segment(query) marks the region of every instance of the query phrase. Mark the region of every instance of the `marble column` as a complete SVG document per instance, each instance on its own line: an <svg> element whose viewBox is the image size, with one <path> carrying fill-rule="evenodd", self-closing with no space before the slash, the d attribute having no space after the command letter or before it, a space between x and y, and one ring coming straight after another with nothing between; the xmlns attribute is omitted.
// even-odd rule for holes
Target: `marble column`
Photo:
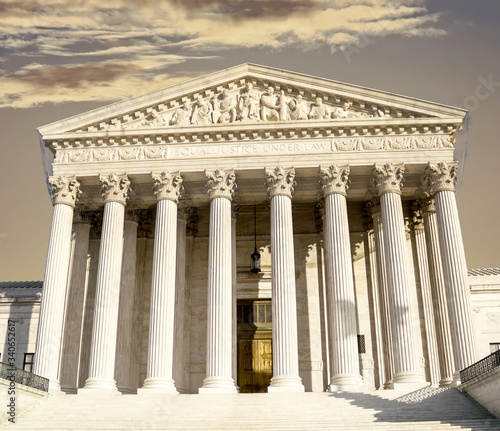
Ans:
<svg viewBox="0 0 500 431"><path fill-rule="evenodd" d="M232 208L231 229L231 239L232 261L232 293L233 297L232 304L232 353L232 372L233 380L237 383L237 371L238 373L237 362L237 259L236 252L237 254L236 232L237 220L239 213L239 206L234 204Z"/></svg>
<svg viewBox="0 0 500 431"><path fill-rule="evenodd" d="M147 375L141 392L145 390L154 390L174 394L178 393L173 378L174 327L175 315L175 296L177 241L177 204L183 188L183 182L179 172L163 172L152 174L154 192L158 201L156 217L152 283Z"/></svg>
<svg viewBox="0 0 500 431"><path fill-rule="evenodd" d="M80 195L80 184L75 177L60 177L49 177L50 190L53 202L53 216L48 247L42 298L40 308L39 321L33 368L33 373L49 379L49 391L60 391L59 371L60 367L60 359L67 285L71 248L73 214L76 202Z"/></svg>
<svg viewBox="0 0 500 431"><path fill-rule="evenodd" d="M75 242L73 258L71 282L69 287L67 305L66 319L64 327L64 338L61 362L61 388L68 393L76 393L78 382L78 376L84 309L84 305L86 290L90 224L90 219L86 213L77 213L74 218L73 229L75 237Z"/></svg>
<svg viewBox="0 0 500 431"><path fill-rule="evenodd" d="M190 362L188 357L185 356L185 344L189 342L186 331L186 322L189 312L186 301L186 242L187 208L181 206L178 211L177 222L177 241L176 262L175 303L174 341L173 378L176 384L177 391L180 393L189 393L189 386L185 369L186 363Z"/></svg>
<svg viewBox="0 0 500 431"><path fill-rule="evenodd" d="M382 319L383 337L385 357L385 374L384 389L393 389L394 363L391 323L389 295L389 286L387 270L387 263L383 228L381 210L379 203L370 205L370 210L373 222L378 278L380 289L380 300Z"/></svg>
<svg viewBox="0 0 500 431"><path fill-rule="evenodd" d="M434 313L436 324L438 344L438 349L440 361L440 387L450 386L453 382L454 361L448 309L446 297L445 283L439 241L438 225L436 213L435 203L433 198L427 198L422 207L428 254L430 276L434 307Z"/></svg>
<svg viewBox="0 0 500 431"><path fill-rule="evenodd" d="M457 163L443 163L429 164L426 169L425 177L435 201L443 268L447 297L451 334L453 342L453 354L455 363L454 376L454 383L459 384L461 370L474 363L477 359L475 332L473 328L472 310L465 254L454 190L457 172Z"/></svg>
<svg viewBox="0 0 500 431"><path fill-rule="evenodd" d="M133 321L134 296L136 284L136 252L137 244L138 216L136 210L128 210L125 215L124 230L124 237L120 292L117 341L117 350L115 364L115 376L119 391L123 393L131 393L131 354Z"/></svg>
<svg viewBox="0 0 500 431"><path fill-rule="evenodd" d="M406 236L401 197L401 188L403 181L404 166L388 163L383 165L376 164L372 172L373 185L378 193L380 200L383 233L384 237L389 291L389 300L394 361L394 374L393 379L394 385L407 384L415 385L426 384L420 372L416 355L412 322L411 304L409 295L408 260L406 245Z"/></svg>
<svg viewBox="0 0 500 431"><path fill-rule="evenodd" d="M328 267L326 283L330 328L329 332L331 351L331 374L330 391L343 390L355 391L364 388L359 369L359 360L357 340L356 305L353 274L346 199L349 180L349 166L332 166L326 168L320 166L320 177L325 203L324 233L326 254L325 263Z"/></svg>
<svg viewBox="0 0 500 431"><path fill-rule="evenodd" d="M272 169L266 169L267 189L271 206L271 273L272 277L273 349L273 376L267 392L303 392L305 389L299 374L297 319L293 229L292 212L292 195L295 184L295 170L278 167Z"/></svg>
<svg viewBox="0 0 500 431"><path fill-rule="evenodd" d="M363 205L363 226L366 230L365 240L366 238L366 254L369 264L369 282L371 294L371 304L373 316L373 330L374 336L373 343L376 350L375 358L377 374L375 380L375 388L383 388L386 378L386 343L384 335L385 328L382 303L381 287L379 281L379 277L377 263L377 256L378 250L376 249L375 240L374 225L371 213L373 203L369 201Z"/></svg>
<svg viewBox="0 0 500 431"><path fill-rule="evenodd" d="M99 176L102 195L105 203L104 210L97 277L91 348L89 374L82 392L88 390L111 391L118 393L115 378L115 366L121 275L123 247L123 241L125 206L130 190L130 182L126 175L109 174Z"/></svg>
<svg viewBox="0 0 500 431"><path fill-rule="evenodd" d="M234 171L218 170L204 172L207 178L207 190L210 200L209 250L208 271L208 300L207 323L207 374L199 393L236 393L237 389L233 378L232 359L233 361L232 347L233 343L232 332L233 299L231 225L231 203L236 187Z"/></svg>
<svg viewBox="0 0 500 431"><path fill-rule="evenodd" d="M81 342L79 366L78 388L82 388L89 374L90 354L92 335L93 319L95 304L95 299L98 265L103 211L92 211L89 215L91 226L89 236L89 246L88 250L86 290L85 294Z"/></svg>
<svg viewBox="0 0 500 431"><path fill-rule="evenodd" d="M430 381L432 386L438 386L440 378L440 370L434 311L432 295L426 238L421 207L421 203L417 201L411 207L411 226L413 229L417 254L419 281L420 279L420 289L422 300L424 321L428 359L427 367L429 371Z"/></svg>

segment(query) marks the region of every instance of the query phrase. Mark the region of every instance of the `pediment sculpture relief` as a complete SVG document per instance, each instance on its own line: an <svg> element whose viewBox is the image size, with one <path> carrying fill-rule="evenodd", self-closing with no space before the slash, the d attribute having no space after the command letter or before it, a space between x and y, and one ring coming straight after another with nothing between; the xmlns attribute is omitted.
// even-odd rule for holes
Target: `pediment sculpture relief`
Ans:
<svg viewBox="0 0 500 431"><path fill-rule="evenodd" d="M302 95L305 91L291 90L285 91L278 86L269 85L264 89L257 89L248 80L242 88L229 90L225 88L215 94L209 90L205 91L206 97L199 94L194 95L194 100L185 97L178 101L173 100L169 103L174 108L169 108L166 103L117 118L88 127L87 131L152 128L165 127L186 127L192 125L203 125L245 122L305 121L331 121L362 118L392 118L391 109L374 105L366 105L361 100L357 103L336 97L329 101L327 97L316 96L313 91L309 101ZM412 114L395 111L394 116L412 116Z"/></svg>

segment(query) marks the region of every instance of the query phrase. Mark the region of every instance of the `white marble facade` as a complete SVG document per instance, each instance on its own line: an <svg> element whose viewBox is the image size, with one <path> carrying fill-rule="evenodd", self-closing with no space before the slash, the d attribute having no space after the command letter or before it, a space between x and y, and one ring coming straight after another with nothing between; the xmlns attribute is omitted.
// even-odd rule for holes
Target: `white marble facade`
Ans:
<svg viewBox="0 0 500 431"><path fill-rule="evenodd" d="M466 114L463 110L346 84L255 65L246 64L108 106L40 128L42 139L54 156L50 179L54 210L33 372L49 377L52 390L182 393L237 392L235 304L242 299L272 299L272 377L268 392L358 390L426 385L456 385L459 370L479 359L467 273L454 190L458 166L453 160L453 142ZM250 258L254 245L254 203L257 215L257 244L262 257L260 274L250 274Z"/></svg>

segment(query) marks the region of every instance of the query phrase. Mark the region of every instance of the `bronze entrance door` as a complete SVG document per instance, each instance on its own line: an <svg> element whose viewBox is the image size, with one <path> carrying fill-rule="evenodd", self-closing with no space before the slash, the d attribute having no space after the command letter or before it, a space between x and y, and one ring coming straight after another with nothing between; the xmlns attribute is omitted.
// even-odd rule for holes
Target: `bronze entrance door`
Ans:
<svg viewBox="0 0 500 431"><path fill-rule="evenodd" d="M247 393L266 392L272 376L272 324L271 301L238 301L238 385L241 393Z"/></svg>

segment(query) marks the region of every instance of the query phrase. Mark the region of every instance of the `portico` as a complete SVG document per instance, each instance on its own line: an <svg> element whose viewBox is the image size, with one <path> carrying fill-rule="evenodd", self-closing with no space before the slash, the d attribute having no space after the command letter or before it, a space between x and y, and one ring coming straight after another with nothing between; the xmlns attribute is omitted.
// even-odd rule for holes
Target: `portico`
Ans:
<svg viewBox="0 0 500 431"><path fill-rule="evenodd" d="M47 148L54 153L51 178L54 213L33 372L49 378L53 389L151 393L238 392L236 300L270 299L272 306L272 375L268 392L332 391L433 384L457 384L458 371L476 360L466 268L454 191L457 172L452 145L466 113L462 110L318 78L247 64L131 99L39 129ZM262 273L250 274L250 258L255 237L262 257ZM71 223L86 219L92 228L72 237ZM66 294L77 281L75 301ZM88 267L84 284L80 273Z"/></svg>

